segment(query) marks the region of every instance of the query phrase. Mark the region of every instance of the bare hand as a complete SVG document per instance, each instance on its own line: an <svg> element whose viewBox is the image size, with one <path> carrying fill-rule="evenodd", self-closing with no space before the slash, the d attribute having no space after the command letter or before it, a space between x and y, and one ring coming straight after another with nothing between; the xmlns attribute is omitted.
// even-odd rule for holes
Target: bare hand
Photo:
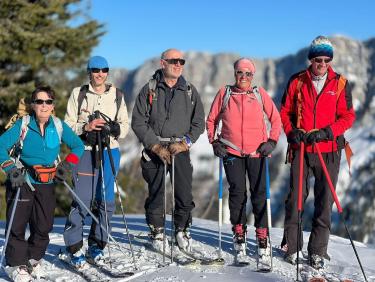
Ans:
<svg viewBox="0 0 375 282"><path fill-rule="evenodd" d="M102 119L95 119L85 125L85 131L88 132L95 130L100 131L102 128L106 123L106 121Z"/></svg>

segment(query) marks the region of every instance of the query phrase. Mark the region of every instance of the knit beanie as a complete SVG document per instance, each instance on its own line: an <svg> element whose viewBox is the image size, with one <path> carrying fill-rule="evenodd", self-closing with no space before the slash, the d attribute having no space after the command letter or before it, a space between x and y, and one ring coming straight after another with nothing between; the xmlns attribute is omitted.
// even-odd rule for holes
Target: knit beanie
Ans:
<svg viewBox="0 0 375 282"><path fill-rule="evenodd" d="M323 36L318 36L311 43L308 55L308 59L310 60L316 57L320 56L324 56L328 57L333 58L333 47L331 43L327 37Z"/></svg>

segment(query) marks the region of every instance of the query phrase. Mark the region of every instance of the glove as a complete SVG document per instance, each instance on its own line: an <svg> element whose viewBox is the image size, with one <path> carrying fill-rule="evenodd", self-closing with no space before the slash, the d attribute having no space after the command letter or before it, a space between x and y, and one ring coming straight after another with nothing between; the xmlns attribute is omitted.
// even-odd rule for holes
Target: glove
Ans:
<svg viewBox="0 0 375 282"><path fill-rule="evenodd" d="M97 144L97 131L95 130L91 130L93 131L87 132L85 137L86 141L89 145L94 146Z"/></svg>
<svg viewBox="0 0 375 282"><path fill-rule="evenodd" d="M24 185L25 183L25 177L21 169L20 169L16 167L13 168L7 172L7 176L9 179L12 188L15 189Z"/></svg>
<svg viewBox="0 0 375 282"><path fill-rule="evenodd" d="M109 123L110 130L110 134L115 138L117 138L120 134L120 127L119 123L118 123L114 121L113 121Z"/></svg>
<svg viewBox="0 0 375 282"><path fill-rule="evenodd" d="M326 140L333 140L333 134L330 128L329 127L318 130L312 131L306 134L305 137L305 142L309 144L314 144L312 143L320 142Z"/></svg>
<svg viewBox="0 0 375 282"><path fill-rule="evenodd" d="M56 173L54 178L55 182L61 183L67 180L68 174L69 176L69 172L71 169L71 165L67 161L63 161L59 163L56 168Z"/></svg>
<svg viewBox="0 0 375 282"><path fill-rule="evenodd" d="M189 150L189 146L187 145L186 141L180 141L182 142L178 142L170 144L168 148L169 151L172 155L176 155L182 152L188 151Z"/></svg>
<svg viewBox="0 0 375 282"><path fill-rule="evenodd" d="M219 141L217 140L212 143L213 149L215 156L220 157L218 158L223 158L227 156L227 154L228 154L224 144L223 144Z"/></svg>
<svg viewBox="0 0 375 282"><path fill-rule="evenodd" d="M269 139L267 140L269 141L261 143L258 148L257 151L262 157L266 157L271 154L272 150L273 151L277 144L275 140Z"/></svg>
<svg viewBox="0 0 375 282"><path fill-rule="evenodd" d="M305 133L303 130L299 129L295 129L291 131L287 138L288 143L293 144L300 144L301 141L304 141L304 137Z"/></svg>
<svg viewBox="0 0 375 282"><path fill-rule="evenodd" d="M171 156L169 150L164 147L160 144L156 144L152 146L151 151L157 155L162 161L168 163L166 164L171 164Z"/></svg>

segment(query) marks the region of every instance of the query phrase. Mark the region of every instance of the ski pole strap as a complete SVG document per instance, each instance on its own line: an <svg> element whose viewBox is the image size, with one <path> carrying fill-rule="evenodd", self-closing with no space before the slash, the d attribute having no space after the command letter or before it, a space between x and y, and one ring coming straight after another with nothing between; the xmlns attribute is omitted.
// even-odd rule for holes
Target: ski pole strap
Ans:
<svg viewBox="0 0 375 282"><path fill-rule="evenodd" d="M318 144L316 142L314 145L318 154L319 159L324 172L326 178L330 189L335 202L339 213L341 214L343 211L336 194L335 189L328 171L326 165L324 161Z"/></svg>

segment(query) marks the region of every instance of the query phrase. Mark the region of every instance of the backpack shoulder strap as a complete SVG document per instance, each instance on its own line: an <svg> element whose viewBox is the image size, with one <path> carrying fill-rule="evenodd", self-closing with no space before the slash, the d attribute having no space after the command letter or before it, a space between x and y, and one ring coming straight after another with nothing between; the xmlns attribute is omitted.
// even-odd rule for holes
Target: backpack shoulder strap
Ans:
<svg viewBox="0 0 375 282"><path fill-rule="evenodd" d="M346 85L347 81L347 80L343 75L339 75L339 77L337 87L336 96L336 100L338 100L342 92Z"/></svg>
<svg viewBox="0 0 375 282"><path fill-rule="evenodd" d="M192 89L191 85L189 81L186 81L187 90L187 94L191 101L192 97Z"/></svg>
<svg viewBox="0 0 375 282"><path fill-rule="evenodd" d="M78 103L77 117L80 114L81 108L83 101L86 97L87 92L89 88L89 85L83 85L80 89L77 101Z"/></svg>
<svg viewBox="0 0 375 282"><path fill-rule="evenodd" d="M57 118L59 117L53 116L52 117L53 121L58 134L59 140L60 144L61 142L63 130L63 127L61 119Z"/></svg>
<svg viewBox="0 0 375 282"><path fill-rule="evenodd" d="M116 88L116 103L117 107L115 116L114 121L117 121L118 115L119 110L121 105L122 99L123 99L125 94L118 88Z"/></svg>
<svg viewBox="0 0 375 282"><path fill-rule="evenodd" d="M232 91L230 85L226 85L225 88L225 92L223 100L221 109L220 114L221 114L225 111L227 106L229 102L230 96L232 93Z"/></svg>
<svg viewBox="0 0 375 282"><path fill-rule="evenodd" d="M156 99L156 86L157 82L156 79L153 78L149 80L148 85L148 99L149 105L152 105L154 99L155 101Z"/></svg>
<svg viewBox="0 0 375 282"><path fill-rule="evenodd" d="M262 109L263 116L263 120L267 130L267 131L268 136L271 128L271 126L270 121L264 109L264 105L263 100L258 87L256 86L253 87L253 92L256 97L256 98Z"/></svg>
<svg viewBox="0 0 375 282"><path fill-rule="evenodd" d="M301 89L303 84L304 74L302 74L296 79L298 79L295 91L297 100L296 98L297 117L297 122L296 127L299 128L300 128L300 124L302 116L302 100Z"/></svg>

